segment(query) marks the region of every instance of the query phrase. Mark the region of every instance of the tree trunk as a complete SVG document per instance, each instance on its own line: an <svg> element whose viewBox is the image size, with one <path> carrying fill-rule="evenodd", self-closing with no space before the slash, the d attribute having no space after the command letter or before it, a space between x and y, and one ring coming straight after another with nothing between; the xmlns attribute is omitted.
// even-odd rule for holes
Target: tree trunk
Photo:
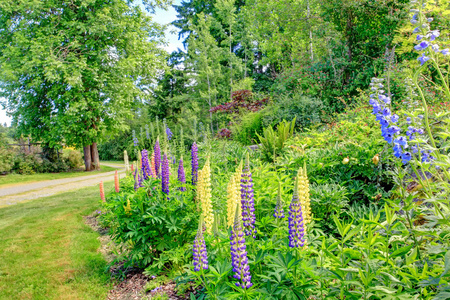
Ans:
<svg viewBox="0 0 450 300"><path fill-rule="evenodd" d="M91 152L91 146L89 145L83 147L84 155L85 171L89 171L92 170Z"/></svg>
<svg viewBox="0 0 450 300"><path fill-rule="evenodd" d="M97 145L94 141L90 147L91 149L92 168L92 169L96 170L100 170L99 156L98 151Z"/></svg>

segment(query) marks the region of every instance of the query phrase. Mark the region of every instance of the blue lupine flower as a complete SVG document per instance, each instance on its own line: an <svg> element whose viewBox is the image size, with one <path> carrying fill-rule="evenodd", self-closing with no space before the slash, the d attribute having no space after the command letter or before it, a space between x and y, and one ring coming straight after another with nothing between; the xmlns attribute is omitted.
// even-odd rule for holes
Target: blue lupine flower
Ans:
<svg viewBox="0 0 450 300"><path fill-rule="evenodd" d="M167 196L169 193L169 175L170 177L169 168L169 163L166 152L164 154L161 168L162 170L161 172L162 176L162 190Z"/></svg>
<svg viewBox="0 0 450 300"><path fill-rule="evenodd" d="M439 52L439 45L435 44L434 43L431 47L434 52Z"/></svg>
<svg viewBox="0 0 450 300"><path fill-rule="evenodd" d="M298 194L298 182L299 181L295 180L295 184L293 196L289 209L289 215L288 219L289 223L289 247L294 248L303 247L305 243L304 234L305 233L302 213L302 209Z"/></svg>
<svg viewBox="0 0 450 300"><path fill-rule="evenodd" d="M421 35L417 35L416 40L418 41L422 39L424 37Z"/></svg>
<svg viewBox="0 0 450 300"><path fill-rule="evenodd" d="M398 158L401 158L402 152L402 147L401 149L400 145L396 144L395 143L393 148L394 154L394 156Z"/></svg>
<svg viewBox="0 0 450 300"><path fill-rule="evenodd" d="M390 126L388 129L388 131L389 133L394 135L395 134L396 134L400 132L400 128L399 127L394 125L395 126Z"/></svg>
<svg viewBox="0 0 450 300"><path fill-rule="evenodd" d="M404 152L401 157L402 159L403 164L404 164L408 163L411 159L411 157L412 157L410 152Z"/></svg>
<svg viewBox="0 0 450 300"><path fill-rule="evenodd" d="M394 143L404 147L405 149L408 146L406 138L403 136L402 136L398 137L398 138L394 140Z"/></svg>
<svg viewBox="0 0 450 300"><path fill-rule="evenodd" d="M433 41L438 37L439 37L440 34L439 30L434 30L430 32L430 40Z"/></svg>
<svg viewBox="0 0 450 300"><path fill-rule="evenodd" d="M230 242L232 264L234 275L232 276L236 279L240 280L240 282L235 282L236 286L241 287L244 289L252 287L250 269L248 263L248 259L245 242L245 236L241 224L239 216L239 203L236 209L234 224L231 231L231 235Z"/></svg>
<svg viewBox="0 0 450 300"><path fill-rule="evenodd" d="M413 33L418 33L420 31L420 27L416 27L413 31Z"/></svg>
<svg viewBox="0 0 450 300"><path fill-rule="evenodd" d="M412 120L411 117L407 117L406 120L407 123L410 124L411 124Z"/></svg>
<svg viewBox="0 0 450 300"><path fill-rule="evenodd" d="M399 116L395 114L394 113L391 117L391 122L396 123L398 122L399 118Z"/></svg>
<svg viewBox="0 0 450 300"><path fill-rule="evenodd" d="M427 22L430 23L434 20L434 19L430 17L431 18L427 18Z"/></svg>
<svg viewBox="0 0 450 300"><path fill-rule="evenodd" d="M428 57L424 55L426 54L422 53L423 54L416 59L421 63L422 66L426 61L427 61L431 58Z"/></svg>
<svg viewBox="0 0 450 300"><path fill-rule="evenodd" d="M422 51L426 49L430 44L428 41L422 41L422 42L418 44L415 47L414 45L414 49L418 51Z"/></svg>
<svg viewBox="0 0 450 300"><path fill-rule="evenodd" d="M385 107L382 112L385 117L390 115L391 113L389 108L387 107Z"/></svg>
<svg viewBox="0 0 450 300"><path fill-rule="evenodd" d="M199 225L199 230L198 228L197 234L194 240L193 249L193 259L194 271L197 272L202 268L205 270L208 269L208 264L207 251L205 241L203 235L203 222L201 221Z"/></svg>
<svg viewBox="0 0 450 300"><path fill-rule="evenodd" d="M254 238L256 238L256 232L255 222L254 193L252 175L250 168L249 157L247 153L247 158L246 163L241 175L241 197L242 217L245 234Z"/></svg>
<svg viewBox="0 0 450 300"><path fill-rule="evenodd" d="M450 51L447 47L446 49L439 51L444 55L448 55L450 52Z"/></svg>

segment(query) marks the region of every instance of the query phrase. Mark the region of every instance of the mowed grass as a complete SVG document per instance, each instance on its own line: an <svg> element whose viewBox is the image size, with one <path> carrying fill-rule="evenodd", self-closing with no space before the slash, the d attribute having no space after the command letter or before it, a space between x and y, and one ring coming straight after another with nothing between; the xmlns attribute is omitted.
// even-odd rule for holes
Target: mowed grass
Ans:
<svg viewBox="0 0 450 300"><path fill-rule="evenodd" d="M40 181L57 179L78 177L81 176L85 176L108 172L116 170L117 169L112 167L106 166L101 166L101 169L98 171L94 171L86 172L82 170L73 171L69 172L53 173L39 173L28 175L14 174L0 175L0 187L6 185L11 185L15 184L28 183Z"/></svg>
<svg viewBox="0 0 450 300"><path fill-rule="evenodd" d="M99 208L99 186L95 186L68 193L61 194L3 208L0 208L0 299L105 299L111 284L109 275L105 272L106 262L98 251L101 243L96 239L99 235L84 223L83 216L88 215ZM109 182L105 184L105 191L112 190L113 182Z"/></svg>

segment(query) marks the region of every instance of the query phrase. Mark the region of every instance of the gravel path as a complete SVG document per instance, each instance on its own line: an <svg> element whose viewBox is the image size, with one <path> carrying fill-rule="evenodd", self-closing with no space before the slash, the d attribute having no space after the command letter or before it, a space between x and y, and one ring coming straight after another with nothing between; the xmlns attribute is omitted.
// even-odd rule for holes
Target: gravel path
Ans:
<svg viewBox="0 0 450 300"><path fill-rule="evenodd" d="M39 198L53 195L58 193L65 192L99 184L100 181L110 181L114 180L115 171L97 174L77 177L43 181L32 183L26 183L19 185L11 186L13 187L0 188L0 207L2 206L16 204L20 202L31 200ZM106 166L118 168L119 174L124 174L125 172L123 165L102 164Z"/></svg>

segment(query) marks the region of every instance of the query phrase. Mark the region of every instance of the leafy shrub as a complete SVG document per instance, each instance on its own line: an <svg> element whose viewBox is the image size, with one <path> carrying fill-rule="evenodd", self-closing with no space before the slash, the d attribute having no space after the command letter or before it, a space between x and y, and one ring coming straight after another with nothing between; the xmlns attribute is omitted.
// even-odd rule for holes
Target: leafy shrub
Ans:
<svg viewBox="0 0 450 300"><path fill-rule="evenodd" d="M263 121L262 123L263 114L260 112L251 112L244 115L238 123L234 124L231 128L234 140L238 141L244 145L249 145L254 144L257 137L257 134L261 134L263 130Z"/></svg>
<svg viewBox="0 0 450 300"><path fill-rule="evenodd" d="M12 168L13 171L19 174L33 174L40 171L41 169L41 165L43 161L39 156L33 153L28 154L24 153L17 153L14 158L14 164Z"/></svg>
<svg viewBox="0 0 450 300"><path fill-rule="evenodd" d="M315 98L309 97L300 93L291 93L289 94L281 94L274 98L273 104L265 109L263 123L266 126L271 125L273 126L283 120L292 120L296 117L296 127L301 128L309 127L313 125L321 122L321 118L323 106L322 102Z"/></svg>
<svg viewBox="0 0 450 300"><path fill-rule="evenodd" d="M273 130L272 126L265 128L263 132L263 136L257 134L258 139L261 144L260 148L266 160L270 161L274 161L276 156L284 147L286 141L293 135L295 122L296 118L294 118L290 123L284 120L277 125L276 131Z"/></svg>
<svg viewBox="0 0 450 300"><path fill-rule="evenodd" d="M5 147L0 147L0 174L3 173L7 173L11 171L14 165L14 153L10 150Z"/></svg>
<svg viewBox="0 0 450 300"><path fill-rule="evenodd" d="M81 152L77 150L70 150L66 155L65 153L66 157L65 158L69 169L77 169L81 166L83 165L83 161Z"/></svg>
<svg viewBox="0 0 450 300"><path fill-rule="evenodd" d="M333 215L340 216L342 212L348 205L348 200L347 196L348 192L345 187L335 183L326 183L321 185L317 184L311 184L310 189L312 211L314 211L314 218L319 222L326 228L323 229L334 229L335 227L332 217Z"/></svg>
<svg viewBox="0 0 450 300"><path fill-rule="evenodd" d="M149 267L153 272L158 273L169 268L180 268L191 254L187 244L195 234L197 217L196 204L193 199L193 190L183 192L178 189L179 185L176 179L172 178L169 199L160 189L161 179L144 181L145 187L134 191L134 180L130 175L126 179L122 180L120 194L114 193L108 197L104 206L106 213L102 214L103 224L110 227L113 240L122 246L128 253L128 265L134 265L142 268Z"/></svg>

